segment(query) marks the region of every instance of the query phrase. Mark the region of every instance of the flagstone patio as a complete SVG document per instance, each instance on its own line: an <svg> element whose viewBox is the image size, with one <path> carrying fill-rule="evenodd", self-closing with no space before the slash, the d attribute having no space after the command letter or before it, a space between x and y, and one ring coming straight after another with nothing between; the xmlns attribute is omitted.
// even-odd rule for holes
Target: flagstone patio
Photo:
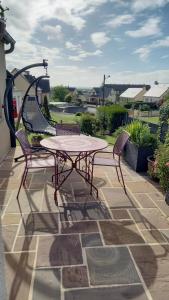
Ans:
<svg viewBox="0 0 169 300"><path fill-rule="evenodd" d="M0 208L2 212L2 224L6 263L6 280L8 299L13 300L100 300L121 300L125 299L142 300L169 300L169 207L165 204L164 197L160 190L158 185L150 181L148 177L139 175L123 164L124 177L127 188L128 195L125 194L123 189L119 183L114 169L106 167L95 167L95 184L99 189L99 198L97 199L89 194L89 190L84 180L74 173L66 181L59 194L59 207L55 206L53 198L53 188L51 184L52 171L42 170L35 170L27 176L27 190L21 189L19 204L16 199L16 195L23 169L23 162L14 163L13 158L21 153L18 146L16 150L12 150L0 166Z"/></svg>

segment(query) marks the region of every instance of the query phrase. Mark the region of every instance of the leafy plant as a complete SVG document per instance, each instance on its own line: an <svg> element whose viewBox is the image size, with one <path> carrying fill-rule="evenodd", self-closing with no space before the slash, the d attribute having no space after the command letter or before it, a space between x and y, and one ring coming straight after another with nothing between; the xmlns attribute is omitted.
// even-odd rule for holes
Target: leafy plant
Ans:
<svg viewBox="0 0 169 300"><path fill-rule="evenodd" d="M143 146L141 147L150 146L154 148L155 148L156 143L156 139L154 135L152 133L151 135L150 129L148 125L143 123L139 121L134 121L125 127L125 130L129 132L130 136L130 140L135 144L138 146Z"/></svg>
<svg viewBox="0 0 169 300"><path fill-rule="evenodd" d="M108 130L110 134L115 131L115 129L122 125L123 122L127 114L127 110L123 107L117 104L113 104L113 105L106 107L105 106L97 108L97 116L100 123L100 128L101 126L102 131Z"/></svg>
<svg viewBox="0 0 169 300"><path fill-rule="evenodd" d="M85 114L83 114L80 119L80 127L82 132L89 135L94 135L96 131L97 126L97 122L96 117L93 116L87 113Z"/></svg>
<svg viewBox="0 0 169 300"><path fill-rule="evenodd" d="M59 86L54 87L51 89L52 99L54 101L58 101L63 102L65 101L65 97L69 92L69 90L65 87L61 85Z"/></svg>
<svg viewBox="0 0 169 300"><path fill-rule="evenodd" d="M165 144L161 144L158 149L156 153L157 167L157 174L160 181L160 183L161 187L165 190L168 190L169 188L169 167L167 166L166 165L167 162L169 162L169 145Z"/></svg>
<svg viewBox="0 0 169 300"><path fill-rule="evenodd" d="M50 114L50 110L49 109L47 96L45 94L44 99L44 101L41 109L42 111L42 112L47 119L50 119L51 118Z"/></svg>

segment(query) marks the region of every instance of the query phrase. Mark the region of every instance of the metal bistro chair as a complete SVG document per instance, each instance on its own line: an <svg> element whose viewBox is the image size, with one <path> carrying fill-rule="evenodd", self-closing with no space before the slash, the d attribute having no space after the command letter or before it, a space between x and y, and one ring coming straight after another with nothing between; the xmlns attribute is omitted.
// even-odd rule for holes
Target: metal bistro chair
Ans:
<svg viewBox="0 0 169 300"><path fill-rule="evenodd" d="M81 131L80 133L80 126L77 124L61 123L60 124L56 124L56 135L80 135Z"/></svg>
<svg viewBox="0 0 169 300"><path fill-rule="evenodd" d="M125 193L127 194L122 171L121 166L121 156L125 146L129 138L129 134L125 131L123 131L118 137L114 145L113 150L112 152L104 151L98 151L94 153L90 162L91 166L92 166L91 171L91 183L93 179L94 164L95 165L106 166L115 167L119 183L120 181L120 179L118 169L120 170L120 173ZM95 156L99 153L103 154L106 153L112 153L113 158L109 158L97 157ZM92 184L91 186L91 193L92 191Z"/></svg>
<svg viewBox="0 0 169 300"><path fill-rule="evenodd" d="M22 175L21 181L17 195L17 199L18 199L22 184L26 188L25 183L27 175L29 169L46 168L54 168L54 172L55 174L54 178L55 190L54 197L56 205L57 203L56 187L57 183L57 166L56 154L55 154L49 150L45 150L41 152L37 152L30 144L27 138L25 131L22 129L18 131L15 134L19 142L23 152L25 159L25 166L24 171Z"/></svg>

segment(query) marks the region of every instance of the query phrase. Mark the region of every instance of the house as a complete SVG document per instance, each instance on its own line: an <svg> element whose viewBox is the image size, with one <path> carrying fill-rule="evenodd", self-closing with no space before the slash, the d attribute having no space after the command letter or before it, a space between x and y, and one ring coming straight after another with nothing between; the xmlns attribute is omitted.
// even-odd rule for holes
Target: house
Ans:
<svg viewBox="0 0 169 300"><path fill-rule="evenodd" d="M15 41L6 30L5 30L3 35L0 40L0 66L1 64L0 71L0 139L1 143L0 148L0 162L1 162L9 150L11 145L9 129L6 123L3 108L3 102L4 94L6 86L6 70L5 55L10 54L14 49ZM9 49L6 49L5 45L9 45Z"/></svg>
<svg viewBox="0 0 169 300"><path fill-rule="evenodd" d="M100 104L103 99L103 93L104 95L104 100L107 101L114 103L115 103L119 102L120 98L120 95L124 92L129 88L145 88L146 92L150 87L149 85L141 84L105 84L104 87L102 86L98 88L93 88L90 95L89 100L90 103L95 103Z"/></svg>
<svg viewBox="0 0 169 300"><path fill-rule="evenodd" d="M13 91L13 98L16 99L17 107L17 111L19 111L22 103L22 101L27 89L28 89L30 85L36 78L37 77L32 76L29 71L25 71L17 77L15 81L15 85ZM45 94L49 99L50 88L49 81L48 79L42 79L39 81L37 93L38 91L38 97L39 103L43 103L44 98ZM35 95L35 90L36 86L34 84L29 91L29 96L34 97ZM18 71L16 68L11 71L12 75L16 73Z"/></svg>
<svg viewBox="0 0 169 300"><path fill-rule="evenodd" d="M145 87L141 88L129 88L124 92L120 95L120 101L128 102L143 101L143 97L146 91Z"/></svg>
<svg viewBox="0 0 169 300"><path fill-rule="evenodd" d="M144 95L144 101L146 102L150 102L158 104L161 104L167 95L169 95L169 84L159 84L157 85L153 85L150 90L147 91Z"/></svg>
<svg viewBox="0 0 169 300"><path fill-rule="evenodd" d="M0 142L1 140L0 147L0 163L1 163L3 159L7 154L9 151L11 144L10 134L9 129L6 122L4 113L3 108L3 102L4 94L6 86L6 62L5 55L10 54L14 49L15 41L6 30L6 25L4 20L2 17L3 8L0 5L0 10L1 14L0 19ZM2 235L1 224L1 217L0 219L0 299L7 299L6 290L5 278L4 263L4 251ZM6 45L9 45L9 48L6 49Z"/></svg>

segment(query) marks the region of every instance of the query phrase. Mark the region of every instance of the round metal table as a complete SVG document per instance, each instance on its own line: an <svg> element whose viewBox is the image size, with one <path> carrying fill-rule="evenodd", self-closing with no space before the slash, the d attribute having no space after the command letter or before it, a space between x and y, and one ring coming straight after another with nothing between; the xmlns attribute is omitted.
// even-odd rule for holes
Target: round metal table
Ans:
<svg viewBox="0 0 169 300"><path fill-rule="evenodd" d="M99 150L101 150L107 147L108 143L101 139L89 136L83 135L66 135L62 136L56 136L43 139L40 143L45 148L55 151L58 160L58 164L57 171L55 175L57 180L55 181L57 186L55 188L57 192L67 178L71 174L74 169L85 179L85 181L89 183L91 187L95 189L98 197L98 190L93 184L90 174L90 158L93 153ZM68 159L71 164L70 168L64 168L64 165L59 171L59 165L62 160L63 166L67 161Z"/></svg>

